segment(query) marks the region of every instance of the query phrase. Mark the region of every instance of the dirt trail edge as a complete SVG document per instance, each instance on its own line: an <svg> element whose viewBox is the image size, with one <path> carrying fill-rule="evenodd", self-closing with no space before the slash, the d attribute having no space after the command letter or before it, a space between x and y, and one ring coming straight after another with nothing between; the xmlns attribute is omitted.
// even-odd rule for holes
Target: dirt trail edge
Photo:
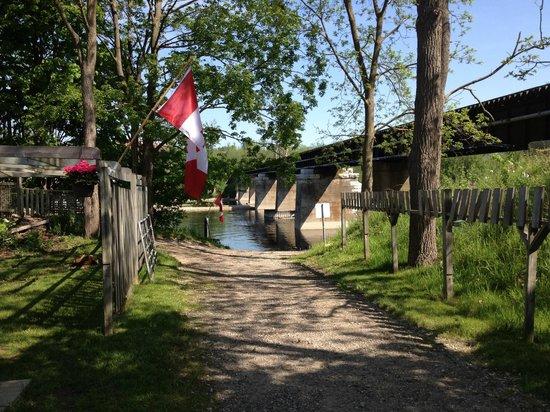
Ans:
<svg viewBox="0 0 550 412"><path fill-rule="evenodd" d="M279 410L283 411L366 410L479 410L544 409L545 405L519 392L508 379L472 363L431 340L423 332L394 319L368 303L338 289L327 280L291 262L292 252L254 252L227 250L194 244L161 242L161 247L180 261L192 288L198 292L201 309L193 314L204 332L209 355L207 379L221 410L250 411Z"/></svg>

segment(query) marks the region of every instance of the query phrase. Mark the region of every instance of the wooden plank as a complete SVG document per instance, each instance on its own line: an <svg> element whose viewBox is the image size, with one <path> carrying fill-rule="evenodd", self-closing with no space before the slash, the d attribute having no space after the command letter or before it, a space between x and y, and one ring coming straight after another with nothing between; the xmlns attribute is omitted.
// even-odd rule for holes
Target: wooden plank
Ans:
<svg viewBox="0 0 550 412"><path fill-rule="evenodd" d="M362 212L362 224L363 240L363 244L364 260L368 260L370 256L369 234L369 229L368 212L365 208Z"/></svg>
<svg viewBox="0 0 550 412"><path fill-rule="evenodd" d="M17 186L17 205L18 213L20 217L23 217L24 213L24 209L23 188L23 178L19 177L16 184Z"/></svg>
<svg viewBox="0 0 550 412"><path fill-rule="evenodd" d="M30 195L31 197L30 191L29 189L25 189L25 207L26 211L25 214L30 215L32 214L30 206Z"/></svg>
<svg viewBox="0 0 550 412"><path fill-rule="evenodd" d="M109 177L112 188L111 206L112 210L112 250L112 270L113 276L114 298L114 313L116 313L120 307L121 303L120 294L120 261L119 257L121 253L119 250L119 241L120 237L118 233L119 231L118 218L119 216L117 208L119 187L115 185Z"/></svg>
<svg viewBox="0 0 550 412"><path fill-rule="evenodd" d="M341 223L340 221L341 227L340 226L341 232L341 245L342 249L345 246L346 242L346 230L345 211L346 211L345 204L345 199L346 195L344 193L344 197L342 198L341 211Z"/></svg>
<svg viewBox="0 0 550 412"><path fill-rule="evenodd" d="M32 166L3 165L0 158L0 170L2 170L2 176L17 177L33 177L64 176L65 174L62 168Z"/></svg>
<svg viewBox="0 0 550 412"><path fill-rule="evenodd" d="M467 216L467 221L471 223L475 221L476 215L477 210L476 210L478 198L478 190L473 188L470 192L470 196L469 200Z"/></svg>
<svg viewBox="0 0 550 412"><path fill-rule="evenodd" d="M398 194L398 209L400 213L405 213L406 210L405 205L405 192L401 191L399 191Z"/></svg>
<svg viewBox="0 0 550 412"><path fill-rule="evenodd" d="M39 227L47 225L50 221L48 219L44 219L33 223L21 226L16 227L9 230L10 233L13 234L25 232L25 231Z"/></svg>
<svg viewBox="0 0 550 412"><path fill-rule="evenodd" d="M391 237L392 259L392 273L397 273L399 266L398 246L397 239L397 225L399 214L390 214L389 216L391 227Z"/></svg>
<svg viewBox="0 0 550 412"><path fill-rule="evenodd" d="M435 189L433 190L432 191L432 195L434 211L434 216L438 217L439 216L441 215L442 211L440 194L440 190Z"/></svg>
<svg viewBox="0 0 550 412"><path fill-rule="evenodd" d="M465 220L467 215L469 203L469 201L471 194L471 190L469 189L462 189L461 192L461 201L460 203L457 218L458 216L458 220Z"/></svg>
<svg viewBox="0 0 550 412"><path fill-rule="evenodd" d="M103 286L103 333L110 336L113 332L113 293L112 272L111 268L112 262L112 207L111 203L112 191L107 167L101 164L98 172L100 172L100 196L102 252Z"/></svg>
<svg viewBox="0 0 550 412"><path fill-rule="evenodd" d="M0 157L41 158L49 158L72 159L100 159L101 157L99 149L94 147L72 146L59 146L55 147L47 146L0 146Z"/></svg>
<svg viewBox="0 0 550 412"><path fill-rule="evenodd" d="M458 199L458 203L456 205L456 209L455 220L462 220L464 219L463 215L465 214L464 211L464 205L468 200L468 189L459 189Z"/></svg>
<svg viewBox="0 0 550 412"><path fill-rule="evenodd" d="M535 187L533 190L533 204L530 224L532 229L539 229L542 221L544 200L544 187Z"/></svg>
<svg viewBox="0 0 550 412"><path fill-rule="evenodd" d="M490 189L483 189L480 194L479 196L478 203L479 204L478 209L477 217L478 221L482 222L483 223L487 222L489 208L489 204L490 196L491 192Z"/></svg>
<svg viewBox="0 0 550 412"><path fill-rule="evenodd" d="M457 215L458 208L461 196L461 190L457 188L452 195L452 200L450 209L448 213L448 218L446 221L446 225L447 229L451 229L450 228L455 220Z"/></svg>
<svg viewBox="0 0 550 412"><path fill-rule="evenodd" d="M527 202L528 196L527 187L523 186L519 188L518 198L518 202L517 215L516 224L518 228L522 228L526 225L527 207Z"/></svg>
<svg viewBox="0 0 550 412"><path fill-rule="evenodd" d="M534 341L535 313L535 290L537 275L537 268L538 250L531 250L530 246L534 238L534 231L528 229L526 234L527 238L526 247L527 245L527 270L524 282L524 337L528 342L533 343Z"/></svg>
<svg viewBox="0 0 550 412"><path fill-rule="evenodd" d="M514 203L515 189L513 188L507 188L505 193L503 219L502 221L505 226L510 226L513 222L513 215Z"/></svg>
<svg viewBox="0 0 550 412"><path fill-rule="evenodd" d="M132 222L130 222L131 214L130 209L131 171L129 168L121 168L121 173L122 179L130 184L122 189L122 201L120 207L123 235L123 253L120 260L123 262L124 274L123 278L124 284L123 288L124 292L123 298L125 303L126 302L131 292L134 278L132 263L132 247L133 239Z"/></svg>
<svg viewBox="0 0 550 412"><path fill-rule="evenodd" d="M448 218L453 214L452 210L457 204L458 196L456 192L454 197L452 197L452 191L448 189L443 192L443 206L442 215L443 219L442 226L443 272L443 284L442 293L445 300L451 299L454 295L454 274L452 254L453 243L452 221Z"/></svg>
<svg viewBox="0 0 550 412"><path fill-rule="evenodd" d="M130 173L130 194L129 192L130 202L129 208L131 215L129 218L131 230L132 239L131 240L131 254L132 260L131 264L132 278L134 284L138 282L138 273L139 269L138 264L138 240L139 236L138 232L137 203L137 179L135 174Z"/></svg>
<svg viewBox="0 0 550 412"><path fill-rule="evenodd" d="M494 224L498 224L500 221L501 198L501 188L497 188L492 190L491 203L491 223Z"/></svg>
<svg viewBox="0 0 550 412"><path fill-rule="evenodd" d="M40 215L40 199L41 195L40 190L34 190L35 204L35 215Z"/></svg>

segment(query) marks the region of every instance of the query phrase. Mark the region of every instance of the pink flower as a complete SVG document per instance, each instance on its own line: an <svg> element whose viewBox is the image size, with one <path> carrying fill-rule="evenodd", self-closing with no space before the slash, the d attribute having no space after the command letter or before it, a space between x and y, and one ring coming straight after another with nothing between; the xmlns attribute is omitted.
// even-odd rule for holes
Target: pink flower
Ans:
<svg viewBox="0 0 550 412"><path fill-rule="evenodd" d="M97 169L96 165L89 164L86 160L82 159L76 164L67 166L63 169L66 174L89 174L96 173Z"/></svg>

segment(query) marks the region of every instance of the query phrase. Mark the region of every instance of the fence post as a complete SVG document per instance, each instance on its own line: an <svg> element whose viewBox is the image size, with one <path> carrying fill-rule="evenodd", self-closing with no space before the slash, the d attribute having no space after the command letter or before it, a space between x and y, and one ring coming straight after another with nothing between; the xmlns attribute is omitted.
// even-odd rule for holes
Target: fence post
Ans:
<svg viewBox="0 0 550 412"><path fill-rule="evenodd" d="M139 220L137 210L138 199L137 184L137 177L135 173L131 172L130 175L130 209L131 213L130 217L132 238L131 245L131 257L132 261L131 268L133 275L133 282L134 284L138 283L138 272L139 268L138 263L138 258L139 254L138 247L138 237L139 239L138 228Z"/></svg>
<svg viewBox="0 0 550 412"><path fill-rule="evenodd" d="M535 314L535 290L537 274L537 266L538 250L550 232L550 223L542 221L544 209L544 189L539 187L534 189L533 201L531 213L531 219L527 219L527 200L530 196L527 188L521 187L519 191L517 226L521 237L526 247L527 259L527 270L524 285L525 312L524 323L524 335L526 340L532 344L534 340Z"/></svg>
<svg viewBox="0 0 550 412"><path fill-rule="evenodd" d="M326 245L326 240L325 225L324 206L323 202L322 204L321 202L321 211L322 229L322 233L323 243L325 247Z"/></svg>
<svg viewBox="0 0 550 412"><path fill-rule="evenodd" d="M18 206L17 204L18 209L18 213L21 218L24 216L24 209L23 188L23 178L18 176L17 181L17 186Z"/></svg>
<svg viewBox="0 0 550 412"><path fill-rule="evenodd" d="M528 342L533 343L534 341L535 306L535 289L537 274L537 268L538 250L532 250L531 245L534 239L534 235L533 231L527 228L525 233L526 239L527 265L527 270L524 285L525 312L524 323L524 336Z"/></svg>
<svg viewBox="0 0 550 412"><path fill-rule="evenodd" d="M342 193L341 196L341 245L342 249L345 246L346 242L346 225L345 216L344 197L345 193Z"/></svg>
<svg viewBox="0 0 550 412"><path fill-rule="evenodd" d="M452 255L453 241L452 222L447 221L449 220L452 203L452 191L447 189L443 193L442 229L443 268L443 286L442 290L444 299L448 300L452 298L454 294L453 281L453 277L454 273Z"/></svg>
<svg viewBox="0 0 550 412"><path fill-rule="evenodd" d="M104 164L100 163L100 192L101 226L102 250L103 284L103 329L104 335L111 335L113 331L112 316L113 318L113 292L111 262L112 262L112 237L111 233L112 217L111 205L112 191L109 175L109 168Z"/></svg>
<svg viewBox="0 0 550 412"><path fill-rule="evenodd" d="M210 238L210 234L209 219L210 218L206 217L204 219L204 233L203 233L205 238Z"/></svg>
<svg viewBox="0 0 550 412"><path fill-rule="evenodd" d="M398 253L397 232L397 225L399 214L395 213L388 213L388 217L391 225L391 237L392 259L392 273L397 273L399 268L399 257Z"/></svg>
<svg viewBox="0 0 550 412"><path fill-rule="evenodd" d="M361 192L362 199L361 197L362 203L362 224L363 238L363 242L364 260L368 260L370 256L369 237L369 232L368 209L368 192Z"/></svg>

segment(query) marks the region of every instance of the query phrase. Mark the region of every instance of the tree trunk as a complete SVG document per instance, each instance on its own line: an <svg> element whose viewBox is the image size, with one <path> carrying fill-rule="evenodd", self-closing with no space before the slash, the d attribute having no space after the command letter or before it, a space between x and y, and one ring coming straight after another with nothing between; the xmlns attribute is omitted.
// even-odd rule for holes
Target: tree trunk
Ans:
<svg viewBox="0 0 550 412"><path fill-rule="evenodd" d="M450 30L448 6L448 0L419 0L417 4L418 15L416 24L418 48L417 57L417 80L415 104L415 115L413 139L409 161L411 204L415 209L418 202L417 190L439 189L441 158L441 136L445 98L445 87L448 69ZM437 258L436 227L434 218L412 215L410 220L409 264L415 266L433 263Z"/></svg>
<svg viewBox="0 0 550 412"><path fill-rule="evenodd" d="M117 0L111 0L110 4L114 34L114 52L116 67L116 71L118 76L122 78L124 77L124 72L122 60L122 51L120 33L119 13L118 8L118 4Z"/></svg>
<svg viewBox="0 0 550 412"><path fill-rule="evenodd" d="M91 147L96 147L96 113L94 93L94 81L97 51L97 31L96 20L97 0L89 0L87 4L87 12L86 17L88 29L87 35L86 56L82 59L81 66L81 81L84 121L84 146ZM85 232L86 237L96 236L99 231L99 201L97 185L92 196L84 199Z"/></svg>
<svg viewBox="0 0 550 412"><path fill-rule="evenodd" d="M364 123L365 127L365 132L362 150L362 191L373 191L373 148L375 139L374 116L374 89L372 92L367 94L367 104L364 105L365 115L365 119Z"/></svg>
<svg viewBox="0 0 550 412"><path fill-rule="evenodd" d="M158 70L158 41L160 37L160 33L162 16L162 0L155 0L154 9L150 11L152 18L151 27L150 54L148 66L147 101L149 108L153 107L157 99L157 87L159 75ZM153 163L156 153L154 146L154 137L150 135L144 130L143 141L143 173L148 189L148 205L151 213L153 206L153 192L152 188L154 167Z"/></svg>
<svg viewBox="0 0 550 412"><path fill-rule="evenodd" d="M378 73L378 63L383 41L383 30L385 7L381 9L375 8L376 20L376 27L374 37L373 53L370 57L370 69L368 72L360 40L360 34L357 25L351 0L344 0L344 4L348 18L357 63L363 88L364 118L364 136L362 150L362 191L373 191L373 149L375 138L375 95ZM364 212L363 217L364 245L364 252L366 258L370 255L368 238L369 228L368 212Z"/></svg>

